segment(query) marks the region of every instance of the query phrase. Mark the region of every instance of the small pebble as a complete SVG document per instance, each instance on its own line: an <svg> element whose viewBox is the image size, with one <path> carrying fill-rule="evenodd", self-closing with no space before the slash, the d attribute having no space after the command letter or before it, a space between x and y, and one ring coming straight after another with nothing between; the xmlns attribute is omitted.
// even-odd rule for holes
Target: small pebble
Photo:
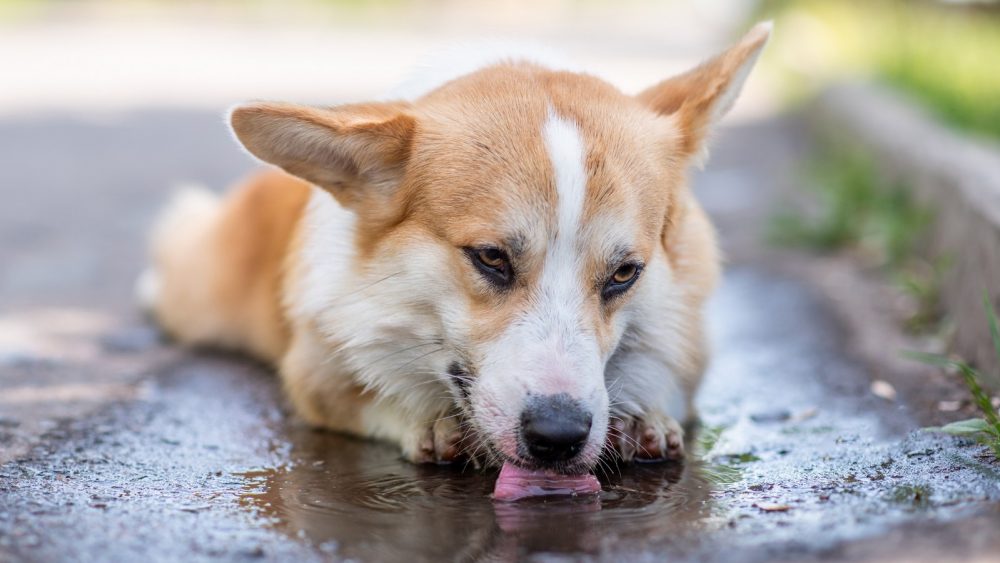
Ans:
<svg viewBox="0 0 1000 563"><path fill-rule="evenodd" d="M961 407L961 401L940 401L938 404L938 410L944 412L953 412L958 411Z"/></svg>
<svg viewBox="0 0 1000 563"><path fill-rule="evenodd" d="M15 428L20 426L20 422L15 419L7 417L0 417L0 427L5 428Z"/></svg>
<svg viewBox="0 0 1000 563"><path fill-rule="evenodd" d="M815 407L809 407L795 414L791 419L792 422L801 422L810 419L814 417L819 413L819 409Z"/></svg>
<svg viewBox="0 0 1000 563"><path fill-rule="evenodd" d="M769 423L782 422L791 419L791 413L785 409L779 409L777 410L767 411L751 414L750 419L757 423Z"/></svg>
<svg viewBox="0 0 1000 563"><path fill-rule="evenodd" d="M177 507L178 510L186 512L196 513L201 511L210 509L212 505L201 505L199 506L181 506Z"/></svg>
<svg viewBox="0 0 1000 563"><path fill-rule="evenodd" d="M876 380L871 383L871 392L875 395L889 401L895 401L897 393L894 387L888 382L881 380Z"/></svg>

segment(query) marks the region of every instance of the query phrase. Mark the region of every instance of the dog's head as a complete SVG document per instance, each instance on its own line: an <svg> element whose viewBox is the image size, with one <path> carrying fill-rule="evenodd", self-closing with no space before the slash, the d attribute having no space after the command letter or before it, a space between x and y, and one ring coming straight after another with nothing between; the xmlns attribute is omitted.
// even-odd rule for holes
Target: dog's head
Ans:
<svg viewBox="0 0 1000 563"><path fill-rule="evenodd" d="M284 104L258 103L235 108L231 120L237 136L251 153L330 192L340 204L356 214L357 270L369 280L397 270L409 293L398 301L426 323L442 344L435 367L492 451L521 465L574 471L594 465L603 446L610 412L604 368L636 315L633 297L652 271L671 267L671 252L685 260L699 260L672 246L671 232L683 219L688 198L683 177L688 161L699 157L708 128L730 108L770 31L759 25L733 48L693 70L630 97L592 76L550 70L528 63L499 63L452 81L414 101L349 105L323 109Z"/></svg>

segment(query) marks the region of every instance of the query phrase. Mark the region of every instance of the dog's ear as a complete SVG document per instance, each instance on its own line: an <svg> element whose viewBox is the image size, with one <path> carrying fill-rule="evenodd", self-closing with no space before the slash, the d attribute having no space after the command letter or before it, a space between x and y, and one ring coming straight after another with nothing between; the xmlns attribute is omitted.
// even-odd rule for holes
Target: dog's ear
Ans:
<svg viewBox="0 0 1000 563"><path fill-rule="evenodd" d="M283 103L252 103L235 107L230 114L230 122L237 138L251 154L332 193L342 205L352 209L371 196L389 198L401 177L409 156L412 139L416 129L416 120L409 112L408 104L400 102L347 105L329 108L319 108Z"/></svg>
<svg viewBox="0 0 1000 563"><path fill-rule="evenodd" d="M703 152L705 140L711 126L730 110L770 35L772 26L769 21L756 25L733 47L688 72L668 79L638 94L637 98L660 114L673 116L682 133L681 150L685 156L695 156Z"/></svg>

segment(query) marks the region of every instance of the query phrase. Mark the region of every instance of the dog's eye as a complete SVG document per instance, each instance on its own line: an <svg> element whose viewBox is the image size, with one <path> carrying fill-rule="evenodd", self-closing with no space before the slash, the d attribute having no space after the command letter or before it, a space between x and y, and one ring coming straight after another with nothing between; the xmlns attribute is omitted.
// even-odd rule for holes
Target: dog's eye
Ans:
<svg viewBox="0 0 1000 563"><path fill-rule="evenodd" d="M627 264L622 266L616 271L612 277L614 283L622 284L627 283L633 279L638 273L638 267L634 264Z"/></svg>
<svg viewBox="0 0 1000 563"><path fill-rule="evenodd" d="M477 251L476 258L484 265L493 269L502 270L505 265L505 258L503 253L499 249L493 248L485 248Z"/></svg>
<svg viewBox="0 0 1000 563"><path fill-rule="evenodd" d="M513 273L511 265L506 253L501 249L494 247L482 247L478 248L466 248L465 250L476 267L487 279L495 284L502 286L508 286L513 278Z"/></svg>
<svg viewBox="0 0 1000 563"><path fill-rule="evenodd" d="M615 271L602 290L602 296L606 301L624 293L634 284L642 270L641 264L631 262L622 265Z"/></svg>

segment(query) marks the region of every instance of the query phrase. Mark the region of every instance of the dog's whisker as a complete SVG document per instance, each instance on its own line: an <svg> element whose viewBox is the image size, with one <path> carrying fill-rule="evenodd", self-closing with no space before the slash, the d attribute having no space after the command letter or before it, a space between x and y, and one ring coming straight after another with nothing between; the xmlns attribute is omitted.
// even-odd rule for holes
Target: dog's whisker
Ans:
<svg viewBox="0 0 1000 563"><path fill-rule="evenodd" d="M612 468L617 469L617 473L618 477L621 477L620 469L617 465L613 465L606 460L605 461L602 456L598 458L598 466L606 477L610 477L612 472Z"/></svg>
<svg viewBox="0 0 1000 563"><path fill-rule="evenodd" d="M433 384L440 384L442 381L435 379L431 379L419 382L403 388L402 388L397 391L401 394L409 393L418 388ZM449 396L441 397L451 399ZM432 373L428 373L427 375L432 375Z"/></svg>
<svg viewBox="0 0 1000 563"><path fill-rule="evenodd" d="M401 270L385 276L358 289L340 296L330 304L337 305L336 301L350 297L367 290L375 286L404 273L405 272Z"/></svg>
<svg viewBox="0 0 1000 563"><path fill-rule="evenodd" d="M437 421L448 420L464 416L464 413L456 413L454 414L438 418Z"/></svg>
<svg viewBox="0 0 1000 563"><path fill-rule="evenodd" d="M634 446L637 450L640 449L645 453L649 453L636 439L629 435L625 433L615 430L616 434L612 433L611 435L614 437L620 438L624 440ZM611 431L608 432L611 433Z"/></svg>
<svg viewBox="0 0 1000 563"><path fill-rule="evenodd" d="M442 341L439 339L433 339L426 342L418 344L397 350L370 361L369 365L375 364L397 355L405 353L422 347L434 345L441 345Z"/></svg>

